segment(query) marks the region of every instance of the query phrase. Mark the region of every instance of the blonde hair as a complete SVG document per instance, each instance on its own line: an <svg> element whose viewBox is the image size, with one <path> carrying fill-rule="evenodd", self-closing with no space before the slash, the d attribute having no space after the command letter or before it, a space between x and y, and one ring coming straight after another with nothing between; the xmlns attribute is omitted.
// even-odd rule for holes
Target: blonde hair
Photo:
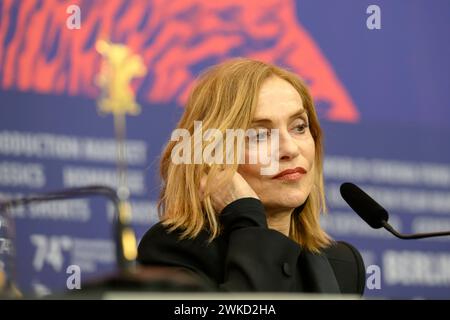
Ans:
<svg viewBox="0 0 450 320"><path fill-rule="evenodd" d="M297 242L306 249L316 252L330 244L330 239L320 226L320 213L326 211L322 166L323 158L321 130L312 99L305 84L292 72L264 62L243 58L236 58L214 66L200 76L188 100L185 111L176 128L188 130L192 137L194 130L194 121L202 121L203 131L212 128L224 133L226 129L248 129L256 109L258 93L264 81L270 77L275 76L287 81L299 92L309 119L309 127L315 143L315 182L302 211L294 210L291 219L290 238ZM214 176L225 166L212 164L174 164L171 160L172 151L178 141L169 141L162 154L160 162L160 170L162 185L158 206L159 214L163 224L172 231L178 229L182 231L181 238L194 238L204 229L210 233L210 241L220 234L221 228L218 218L208 195L214 190L226 184L239 167L237 161L230 165L225 165L228 175L219 186L213 186L209 178ZM200 180L203 175L208 175L203 202L199 195ZM193 142L190 147L194 148Z"/></svg>

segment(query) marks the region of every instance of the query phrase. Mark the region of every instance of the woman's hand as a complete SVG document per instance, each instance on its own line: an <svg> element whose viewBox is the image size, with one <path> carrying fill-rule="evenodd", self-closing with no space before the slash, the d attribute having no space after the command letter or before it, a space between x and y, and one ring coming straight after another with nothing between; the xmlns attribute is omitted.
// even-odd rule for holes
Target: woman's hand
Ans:
<svg viewBox="0 0 450 320"><path fill-rule="evenodd" d="M235 172L234 175L229 183L223 187L217 189L210 194L211 201L213 206L217 213L219 213L229 204L234 201L238 199L250 197L254 198L259 199L259 198L255 192L243 177L237 172ZM219 185L219 183L225 176L226 172L221 172L213 178L213 185ZM200 186L200 194L203 196L206 183L206 176L201 179ZM215 180L218 183L214 183Z"/></svg>

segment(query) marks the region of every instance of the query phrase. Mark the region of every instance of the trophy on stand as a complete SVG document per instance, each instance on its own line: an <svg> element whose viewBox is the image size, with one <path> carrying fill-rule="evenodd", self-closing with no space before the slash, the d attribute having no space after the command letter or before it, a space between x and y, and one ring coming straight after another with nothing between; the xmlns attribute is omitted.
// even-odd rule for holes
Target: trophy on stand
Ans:
<svg viewBox="0 0 450 320"><path fill-rule="evenodd" d="M101 90L101 94L97 102L99 110L102 114L112 114L114 118L114 124L117 154L117 162L118 184L117 193L119 200L119 228L124 228L118 231L121 236L120 242L117 249L122 252L122 261L119 262L121 269L131 271L134 267L136 256L136 239L133 231L130 226L131 218L131 207L128 200L130 194L127 182L127 163L126 140L126 115L137 115L140 111L140 107L135 100L135 96L130 83L133 78L144 76L147 71L140 56L132 53L130 49L126 46L121 44L115 44L105 40L98 40L96 44L96 49L102 56L102 61L100 73L97 79L97 84Z"/></svg>

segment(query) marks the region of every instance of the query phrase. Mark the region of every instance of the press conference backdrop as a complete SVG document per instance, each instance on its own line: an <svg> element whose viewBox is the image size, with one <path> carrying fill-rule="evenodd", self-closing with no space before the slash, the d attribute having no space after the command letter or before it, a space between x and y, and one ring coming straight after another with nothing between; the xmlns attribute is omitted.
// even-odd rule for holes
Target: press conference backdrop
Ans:
<svg viewBox="0 0 450 320"><path fill-rule="evenodd" d="M446 0L377 1L271 0L198 1L192 0L154 1L55 1L23 1L1 0L0 6L0 196L4 198L91 184L117 185L115 161L116 154L112 116L99 113L96 101L101 93L96 83L102 60L95 47L96 40L105 39L127 46L131 52L140 56L147 69L145 76L131 80L131 86L142 109L139 115L127 117L127 142L133 225L139 238L157 220L156 201L159 189L158 156L180 116L193 81L200 71L229 57L244 56L269 61L294 70L308 83L315 100L325 134L325 176L329 214L322 223L334 238L349 241L362 252L368 267L366 296L394 298L450 298L450 243L448 238L411 241L398 240L383 230L373 230L351 211L339 196L339 185L347 180L357 183L390 211L392 224L404 233L450 229L450 29L450 2ZM114 270L114 246L108 225L112 216L80 198L39 209L13 211L16 224L18 282L24 291L40 294L65 289L69 265L80 265L82 280ZM80 10L80 28L70 29L66 22L75 11L65 11L74 3ZM371 29L373 7L367 12L370 5L378 5L380 28ZM3 244L3 254L9 248Z"/></svg>

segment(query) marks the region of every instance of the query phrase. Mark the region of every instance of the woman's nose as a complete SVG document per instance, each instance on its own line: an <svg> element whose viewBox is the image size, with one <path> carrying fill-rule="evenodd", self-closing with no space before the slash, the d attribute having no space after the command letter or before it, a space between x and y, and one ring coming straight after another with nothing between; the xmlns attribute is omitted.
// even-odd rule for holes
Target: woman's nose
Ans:
<svg viewBox="0 0 450 320"><path fill-rule="evenodd" d="M300 146L299 146L297 141L287 132L281 132L280 130L279 135L279 159L282 160L290 160L296 158L300 153Z"/></svg>

